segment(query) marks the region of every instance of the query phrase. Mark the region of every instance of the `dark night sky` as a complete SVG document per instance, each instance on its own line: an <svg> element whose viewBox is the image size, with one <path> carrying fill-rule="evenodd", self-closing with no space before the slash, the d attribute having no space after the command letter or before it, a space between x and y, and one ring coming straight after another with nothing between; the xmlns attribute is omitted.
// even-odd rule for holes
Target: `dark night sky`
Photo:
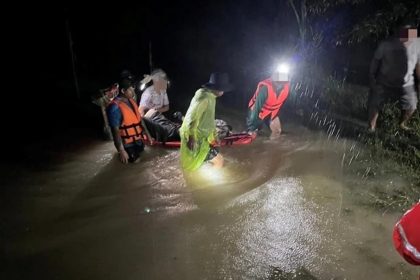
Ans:
<svg viewBox="0 0 420 280"><path fill-rule="evenodd" d="M190 79L202 82L206 79L211 71L228 71L232 76L246 74L250 71L269 72L271 67L261 67L270 59L278 55L289 38L277 35L285 32L279 26L294 25L294 21L286 18L288 8L274 1L261 1L258 6L254 1L244 1L239 5L232 1L208 1L201 3L193 3L185 1L181 4L176 4L172 1L155 1L148 3L137 2L131 6L118 4L87 7L80 5L58 8L56 13L37 17L36 22L28 27L28 41L32 42L31 47L31 57L38 69L36 73L44 80L64 84L72 80L72 72L66 25L67 19L74 43L73 48L76 59L77 72L82 86L88 90L96 83L105 86L117 77L121 70L127 68L138 75L148 72L148 43L152 42L153 57L154 65L165 69L175 82L186 77Z"/></svg>
<svg viewBox="0 0 420 280"><path fill-rule="evenodd" d="M184 1L138 1L132 4L99 4L95 6L87 6L80 4L68 3L61 5L27 7L20 15L21 25L11 31L11 37L19 42L12 47L19 51L15 59L23 63L15 63L16 71L23 72L28 83L36 86L22 92L21 96L27 101L25 110L33 111L41 121L49 120L52 109L55 123L64 117L66 124L73 122L75 107L86 106L89 115L98 108L91 109L90 96L117 80L122 69L130 69L137 77L149 72L148 53L148 44L152 41L153 61L155 67L163 68L171 78L173 87L168 91L173 109L185 110L195 90L208 79L210 73L214 71L228 72L238 89L221 101L232 105L237 99L246 100L251 94L256 81L267 76L274 65L274 61L290 43L290 34L295 25L294 19L289 17L290 9L277 0L253 1L224 1L218 0L200 2ZM77 100L74 85L66 22L68 22L73 42L77 76L81 91L82 100ZM77 120L76 125L85 124L89 121ZM53 108L46 104L54 104Z"/></svg>

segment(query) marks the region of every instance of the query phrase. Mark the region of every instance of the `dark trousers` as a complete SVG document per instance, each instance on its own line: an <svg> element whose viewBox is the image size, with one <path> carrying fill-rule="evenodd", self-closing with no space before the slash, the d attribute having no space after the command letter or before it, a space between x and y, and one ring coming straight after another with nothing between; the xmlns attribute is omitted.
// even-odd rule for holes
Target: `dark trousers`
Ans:
<svg viewBox="0 0 420 280"><path fill-rule="evenodd" d="M403 96L403 91L402 87L391 87L379 84L374 85L376 86L371 87L369 94L368 103L368 108L369 120L373 115L381 110L385 102L396 102L400 101L402 94Z"/></svg>
<svg viewBox="0 0 420 280"><path fill-rule="evenodd" d="M140 156L141 152L143 152L144 148L144 144L140 141L138 141L134 143L124 147L125 150L129 156L129 160L127 160L131 163L137 160Z"/></svg>

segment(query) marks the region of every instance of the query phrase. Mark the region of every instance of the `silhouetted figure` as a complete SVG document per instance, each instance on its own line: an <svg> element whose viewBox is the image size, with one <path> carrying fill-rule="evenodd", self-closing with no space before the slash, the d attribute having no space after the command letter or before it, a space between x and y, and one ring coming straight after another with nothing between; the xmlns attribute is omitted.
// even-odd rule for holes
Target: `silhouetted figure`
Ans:
<svg viewBox="0 0 420 280"><path fill-rule="evenodd" d="M417 35L417 30L409 27L404 27L400 29L397 37L391 38L380 43L374 55L370 68L370 91L368 105L369 131L375 131L380 110L385 102L398 100L402 110L401 114L400 127L407 130L406 123L417 107L417 98L414 86L414 79L413 74L415 66L419 60L418 49L415 50L417 43L415 43ZM415 64L411 62L417 60ZM409 52L410 58L408 56Z"/></svg>

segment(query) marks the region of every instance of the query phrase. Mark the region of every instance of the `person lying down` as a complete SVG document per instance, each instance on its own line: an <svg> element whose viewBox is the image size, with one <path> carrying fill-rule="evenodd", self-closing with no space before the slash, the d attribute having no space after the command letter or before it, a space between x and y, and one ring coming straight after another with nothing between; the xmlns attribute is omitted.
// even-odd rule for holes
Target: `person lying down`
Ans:
<svg viewBox="0 0 420 280"><path fill-rule="evenodd" d="M173 121L166 118L163 114L158 111L154 110L149 110L144 117L143 120L145 127L150 135L155 141L164 143L167 142L176 142L180 141L179 129L182 123L182 114L179 112L174 113ZM216 126L216 130L218 139L222 139L228 136L232 133L232 127L222 120L216 118L215 122Z"/></svg>

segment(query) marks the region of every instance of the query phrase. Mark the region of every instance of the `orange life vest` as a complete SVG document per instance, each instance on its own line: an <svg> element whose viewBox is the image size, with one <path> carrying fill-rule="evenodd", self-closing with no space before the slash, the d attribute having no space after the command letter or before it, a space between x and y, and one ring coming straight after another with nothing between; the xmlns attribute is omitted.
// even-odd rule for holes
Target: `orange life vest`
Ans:
<svg viewBox="0 0 420 280"><path fill-rule="evenodd" d="M289 90L290 84L289 82L284 83L284 86L280 94L277 96L274 89L271 79L266 79L259 83L255 92L249 103L248 107L252 110L255 104L258 95L262 86L266 86L268 90L268 95L266 100L259 114L259 118L262 120L266 118L267 116L271 115L272 120L277 116L280 109L283 104L287 98L289 94Z"/></svg>
<svg viewBox="0 0 420 280"><path fill-rule="evenodd" d="M141 123L141 117L137 106L134 100L130 98L128 99L132 106L132 108L122 101L117 98L111 102L115 102L118 106L121 112L122 116L122 123L119 128L120 135L122 139L124 144L128 144L141 139L141 134L142 130Z"/></svg>

